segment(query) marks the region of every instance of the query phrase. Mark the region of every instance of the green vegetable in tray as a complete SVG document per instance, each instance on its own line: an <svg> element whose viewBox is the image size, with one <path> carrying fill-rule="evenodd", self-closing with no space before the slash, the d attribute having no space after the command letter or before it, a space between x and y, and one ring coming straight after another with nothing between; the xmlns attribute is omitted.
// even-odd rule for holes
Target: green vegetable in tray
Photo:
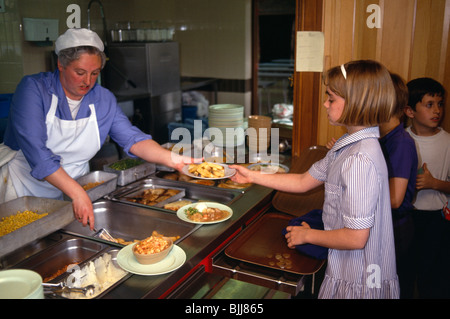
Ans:
<svg viewBox="0 0 450 319"><path fill-rule="evenodd" d="M139 165L143 163L142 160L138 159L135 159L127 158L114 163L109 166L111 168L117 170L125 170Z"/></svg>

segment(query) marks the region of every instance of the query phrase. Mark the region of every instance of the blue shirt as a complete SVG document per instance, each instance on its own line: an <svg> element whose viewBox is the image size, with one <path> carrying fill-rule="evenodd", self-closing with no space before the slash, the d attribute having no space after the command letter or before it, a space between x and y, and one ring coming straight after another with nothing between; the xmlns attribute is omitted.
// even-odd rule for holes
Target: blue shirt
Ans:
<svg viewBox="0 0 450 319"><path fill-rule="evenodd" d="M46 122L46 116L50 108L53 93L58 97L58 104L55 116L63 120L73 120L66 97L59 79L59 72L57 69L54 73L44 72L24 77L19 84L12 99L10 113L3 143L14 150L22 150L32 170L31 175L37 179L41 179L55 172L60 166L60 157L46 147L47 133ZM89 104L94 104L97 118L101 145L108 135L130 156L129 150L133 144L143 140L150 139L150 135L144 133L131 124L129 120L118 105L115 96L108 90L97 84L83 97L76 119L87 118L90 114Z"/></svg>
<svg viewBox="0 0 450 319"><path fill-rule="evenodd" d="M411 136L407 133L401 124L381 138L379 140L387 165L389 178L404 178L408 180L407 188L404 199L400 207L392 211L401 213L412 210L414 209L413 202L414 197L418 163L418 158L415 143Z"/></svg>

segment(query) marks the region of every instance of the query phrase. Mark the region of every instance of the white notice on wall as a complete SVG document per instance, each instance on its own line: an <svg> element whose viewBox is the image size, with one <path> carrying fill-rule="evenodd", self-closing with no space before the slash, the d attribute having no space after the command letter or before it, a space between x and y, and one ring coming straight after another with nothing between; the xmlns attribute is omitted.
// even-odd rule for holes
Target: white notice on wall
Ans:
<svg viewBox="0 0 450 319"><path fill-rule="evenodd" d="M297 41L296 64L296 72L323 72L324 47L324 35L322 32L308 31L297 31Z"/></svg>

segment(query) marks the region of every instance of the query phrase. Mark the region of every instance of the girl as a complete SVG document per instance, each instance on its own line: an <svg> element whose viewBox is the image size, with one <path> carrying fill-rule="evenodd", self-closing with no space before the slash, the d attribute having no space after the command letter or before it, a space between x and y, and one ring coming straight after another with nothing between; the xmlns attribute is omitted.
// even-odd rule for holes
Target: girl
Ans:
<svg viewBox="0 0 450 319"><path fill-rule="evenodd" d="M378 141L379 131L378 124L389 120L395 101L395 90L388 70L378 62L365 60L349 62L344 65L330 69L324 76L327 98L324 104L331 125L345 125L347 132L333 146L324 159L317 162L304 174L264 174L235 165L237 173L232 179L240 183L256 183L282 191L293 192L305 192L325 183L325 199L323 207L323 216L324 230L311 229L308 224L287 227L286 241L289 247L309 243L329 248L327 269L319 293L319 298L399 298L399 285L396 271L394 241L387 170L385 160Z"/></svg>

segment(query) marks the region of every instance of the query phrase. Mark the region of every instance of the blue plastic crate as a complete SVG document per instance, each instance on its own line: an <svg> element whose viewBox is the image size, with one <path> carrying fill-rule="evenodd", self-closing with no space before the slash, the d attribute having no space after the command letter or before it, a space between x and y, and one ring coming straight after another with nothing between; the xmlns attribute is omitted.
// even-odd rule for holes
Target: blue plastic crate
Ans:
<svg viewBox="0 0 450 319"><path fill-rule="evenodd" d="M182 118L183 122L186 122L187 119L198 119L197 114L197 106L183 105L182 108Z"/></svg>

